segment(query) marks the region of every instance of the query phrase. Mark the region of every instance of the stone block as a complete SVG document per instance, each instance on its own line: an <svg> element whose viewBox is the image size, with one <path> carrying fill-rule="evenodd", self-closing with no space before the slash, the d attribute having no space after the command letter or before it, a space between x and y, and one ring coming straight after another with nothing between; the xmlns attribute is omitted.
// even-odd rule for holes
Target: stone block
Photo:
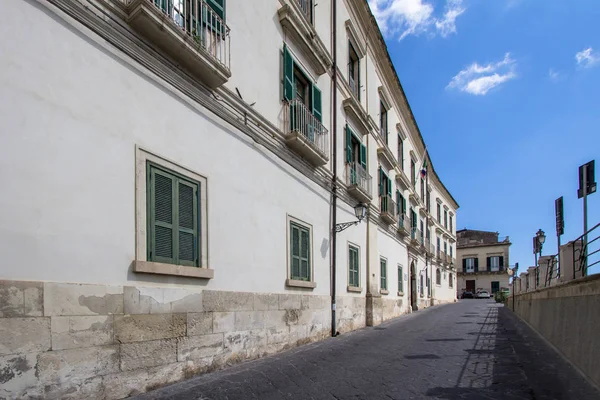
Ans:
<svg viewBox="0 0 600 400"><path fill-rule="evenodd" d="M213 333L231 332L234 331L235 316L234 312L213 312Z"/></svg>
<svg viewBox="0 0 600 400"><path fill-rule="evenodd" d="M126 286L124 289L124 314L157 314L172 313L199 312L203 311L202 304L202 293L198 291L193 291L188 289L178 288L142 287L136 287Z"/></svg>
<svg viewBox="0 0 600 400"><path fill-rule="evenodd" d="M125 371L157 366L167 364L175 363L177 360L177 339L164 339L156 340L121 344L121 370Z"/></svg>
<svg viewBox="0 0 600 400"><path fill-rule="evenodd" d="M279 310L279 296L276 294L254 294L254 310L258 311Z"/></svg>
<svg viewBox="0 0 600 400"><path fill-rule="evenodd" d="M286 309L301 309L302 304L301 299L301 295L295 294L279 294L279 309L285 310Z"/></svg>
<svg viewBox="0 0 600 400"><path fill-rule="evenodd" d="M236 311L234 319L234 330L239 331L253 330L260 329L264 328L264 311Z"/></svg>
<svg viewBox="0 0 600 400"><path fill-rule="evenodd" d="M50 350L51 346L50 325L50 318L40 317L33 317L29 318L0 318L0 355L39 352Z"/></svg>
<svg viewBox="0 0 600 400"><path fill-rule="evenodd" d="M81 316L51 317L52 350L58 350L86 347L109 345L113 343L113 315L106 316Z"/></svg>
<svg viewBox="0 0 600 400"><path fill-rule="evenodd" d="M45 385L58 384L117 372L119 369L119 349L118 345L105 346L53 351L42 353L38 356L37 372L39 380Z"/></svg>
<svg viewBox="0 0 600 400"><path fill-rule="evenodd" d="M286 317L290 312L292 310L273 310L269 311L264 311L264 324L265 328L282 328L287 326L288 322Z"/></svg>
<svg viewBox="0 0 600 400"><path fill-rule="evenodd" d="M331 308L331 297L327 296L317 295L308 295L304 297L307 299L308 303L308 308L312 310L329 309Z"/></svg>
<svg viewBox="0 0 600 400"><path fill-rule="evenodd" d="M215 311L219 312L230 311L249 311L253 310L254 304L254 293L240 292L217 291L205 290L203 293L203 311Z"/></svg>
<svg viewBox="0 0 600 400"><path fill-rule="evenodd" d="M19 398L25 398L29 396L42 398L41 388L37 391L38 380L36 375L37 357L38 353L31 353L27 354L17 354L5 356L0 356L0 399Z"/></svg>
<svg viewBox="0 0 600 400"><path fill-rule="evenodd" d="M256 330L254 331L237 331L225 333L224 342L225 349L230 351L233 353L238 353L247 354L256 350L264 349L267 344L266 330Z"/></svg>
<svg viewBox="0 0 600 400"><path fill-rule="evenodd" d="M44 285L44 294L43 299L45 316L98 315L119 314L123 314L123 287L117 286L82 284L52 283L46 282Z"/></svg>
<svg viewBox="0 0 600 400"><path fill-rule="evenodd" d="M187 336L203 335L213 333L213 312L202 312L198 313L187 313Z"/></svg>
<svg viewBox="0 0 600 400"><path fill-rule="evenodd" d="M290 336L290 328L286 326L287 327L275 327L267 329L267 343L268 345L284 343L288 343Z"/></svg>
<svg viewBox="0 0 600 400"><path fill-rule="evenodd" d="M308 337L308 330L306 325L294 325L289 327L290 329L290 334L289 339L290 343L294 343L298 341L298 340L302 340Z"/></svg>
<svg viewBox="0 0 600 400"><path fill-rule="evenodd" d="M0 318L15 317L43 316L43 282L14 281L0 280Z"/></svg>
<svg viewBox="0 0 600 400"><path fill-rule="evenodd" d="M197 360L216 355L222 353L224 349L224 333L218 333L216 334L212 334L199 336L195 336L179 338L177 349L177 360L180 361Z"/></svg>
<svg viewBox="0 0 600 400"><path fill-rule="evenodd" d="M115 342L124 343L162 339L181 337L186 335L186 331L187 319L186 314L148 314L144 315L122 315L114 316L114 336Z"/></svg>
<svg viewBox="0 0 600 400"><path fill-rule="evenodd" d="M186 367L186 363L176 363L138 370L121 372L104 376L103 378L104 394L104 398L109 399L121 399L137 395L182 380L185 376L184 372Z"/></svg>
<svg viewBox="0 0 600 400"><path fill-rule="evenodd" d="M97 399L103 397L103 378L100 376L83 379L73 378L67 383L57 383L44 386L44 398L47 399Z"/></svg>

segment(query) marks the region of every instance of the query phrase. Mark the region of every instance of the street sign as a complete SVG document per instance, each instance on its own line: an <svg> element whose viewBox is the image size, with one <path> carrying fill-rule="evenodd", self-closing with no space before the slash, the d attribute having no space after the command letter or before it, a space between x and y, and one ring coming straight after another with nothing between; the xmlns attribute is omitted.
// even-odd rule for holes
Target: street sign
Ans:
<svg viewBox="0 0 600 400"><path fill-rule="evenodd" d="M555 200L555 206L556 224L556 228L557 236L563 235L564 233L564 219L563 202L563 198L561 195L561 197Z"/></svg>
<svg viewBox="0 0 600 400"><path fill-rule="evenodd" d="M597 186L595 180L595 160L593 160L579 167L579 181L578 198L584 197L584 192L583 188L587 186L587 195L597 192L596 191Z"/></svg>

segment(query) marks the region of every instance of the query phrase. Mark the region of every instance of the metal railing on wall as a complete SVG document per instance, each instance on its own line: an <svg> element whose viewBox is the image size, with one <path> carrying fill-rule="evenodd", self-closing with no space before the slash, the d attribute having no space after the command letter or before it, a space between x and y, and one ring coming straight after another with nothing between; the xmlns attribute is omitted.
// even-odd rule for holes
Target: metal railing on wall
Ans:
<svg viewBox="0 0 600 400"><path fill-rule="evenodd" d="M583 276L587 275L590 268L596 265L600 264L600 223L595 225L595 226L573 241L573 276Z"/></svg>

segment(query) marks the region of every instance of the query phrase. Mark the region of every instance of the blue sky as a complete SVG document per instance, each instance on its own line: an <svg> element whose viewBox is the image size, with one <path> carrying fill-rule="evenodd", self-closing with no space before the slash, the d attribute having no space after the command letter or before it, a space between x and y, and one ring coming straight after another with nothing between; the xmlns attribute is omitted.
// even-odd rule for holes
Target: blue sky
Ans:
<svg viewBox="0 0 600 400"><path fill-rule="evenodd" d="M511 238L511 264L519 262L521 271L534 263L531 239L540 227L548 234L543 254L557 253L554 215L554 200L563 194L565 207L565 233L562 237L563 244L583 234L582 200L577 199L578 166L595 158L600 171L600 23L600 0L368 0L384 34L393 61L438 173L460 205L456 227L496 231ZM589 196L589 227L600 222L600 192ZM599 265L590 272L600 272Z"/></svg>

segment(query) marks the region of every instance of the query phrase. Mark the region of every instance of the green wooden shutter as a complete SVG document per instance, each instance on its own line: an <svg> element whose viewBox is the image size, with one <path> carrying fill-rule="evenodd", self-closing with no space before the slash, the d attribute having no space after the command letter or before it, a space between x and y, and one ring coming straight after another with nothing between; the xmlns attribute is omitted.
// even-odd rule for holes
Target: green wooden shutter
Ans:
<svg viewBox="0 0 600 400"><path fill-rule="evenodd" d="M399 190L397 190L396 193L396 200L397 212L399 216L401 213L401 195Z"/></svg>
<svg viewBox="0 0 600 400"><path fill-rule="evenodd" d="M149 218L149 235L150 243L148 257L150 261L169 263L175 263L174 251L176 238L175 239L174 219L175 197L175 179L170 175L160 170L148 166L149 183L150 195L148 196L149 204L148 210Z"/></svg>
<svg viewBox="0 0 600 400"><path fill-rule="evenodd" d="M298 226L294 224L290 224L290 239L291 269L290 274L292 279L300 280L300 252L301 254L300 245L300 230Z"/></svg>
<svg viewBox="0 0 600 400"><path fill-rule="evenodd" d="M284 43L283 53L284 51L284 99L291 101L294 97L294 62L290 52Z"/></svg>
<svg viewBox="0 0 600 400"><path fill-rule="evenodd" d="M499 270L502 271L504 270L504 258L505 257L501 256L499 258Z"/></svg>
<svg viewBox="0 0 600 400"><path fill-rule="evenodd" d="M178 232L177 244L178 264L189 266L198 266L198 217L197 213L198 207L198 190L197 186L180 179L178 181L177 193L178 205L177 210Z"/></svg>
<svg viewBox="0 0 600 400"><path fill-rule="evenodd" d="M321 100L321 92L316 85L312 85L312 111L314 116L321 122L322 122L322 111L321 105L322 107Z"/></svg>
<svg viewBox="0 0 600 400"><path fill-rule="evenodd" d="M361 99L360 95L361 91L360 89L361 87L360 82L361 78L360 67L360 58L358 58L357 63L357 78L355 83L356 87L356 91L359 103Z"/></svg>
<svg viewBox="0 0 600 400"><path fill-rule="evenodd" d="M382 196L383 194L383 184L384 186L383 177L383 171L381 167L379 167L379 196Z"/></svg>
<svg viewBox="0 0 600 400"><path fill-rule="evenodd" d="M406 216L406 199L402 196L401 195L402 201L402 214L405 214Z"/></svg>
<svg viewBox="0 0 600 400"><path fill-rule="evenodd" d="M491 257L486 257L487 269L487 271L491 271Z"/></svg>
<svg viewBox="0 0 600 400"><path fill-rule="evenodd" d="M172 8L172 0L154 0L155 5L160 8L166 13L168 13Z"/></svg>
<svg viewBox="0 0 600 400"><path fill-rule="evenodd" d="M467 272L467 259L463 259L462 261L463 267L463 271L466 272Z"/></svg>
<svg viewBox="0 0 600 400"><path fill-rule="evenodd" d="M478 272L478 258L475 258L474 261L474 268L475 272Z"/></svg>
<svg viewBox="0 0 600 400"><path fill-rule="evenodd" d="M360 146L360 163L365 172L366 170L367 172L367 154L366 145L365 145L361 143Z"/></svg>
<svg viewBox="0 0 600 400"><path fill-rule="evenodd" d="M388 183L387 187L388 191L387 193L391 198L392 196L392 183L390 179L386 175L387 181L387 185Z"/></svg>
<svg viewBox="0 0 600 400"><path fill-rule="evenodd" d="M300 276L302 280L310 281L310 244L309 231L306 229L301 229L300 232Z"/></svg>
<svg viewBox="0 0 600 400"><path fill-rule="evenodd" d="M348 125L345 126L346 140L346 159L347 163L352 163L352 132Z"/></svg>
<svg viewBox="0 0 600 400"><path fill-rule="evenodd" d="M206 0L206 1L208 5L221 19L225 20L225 0Z"/></svg>

